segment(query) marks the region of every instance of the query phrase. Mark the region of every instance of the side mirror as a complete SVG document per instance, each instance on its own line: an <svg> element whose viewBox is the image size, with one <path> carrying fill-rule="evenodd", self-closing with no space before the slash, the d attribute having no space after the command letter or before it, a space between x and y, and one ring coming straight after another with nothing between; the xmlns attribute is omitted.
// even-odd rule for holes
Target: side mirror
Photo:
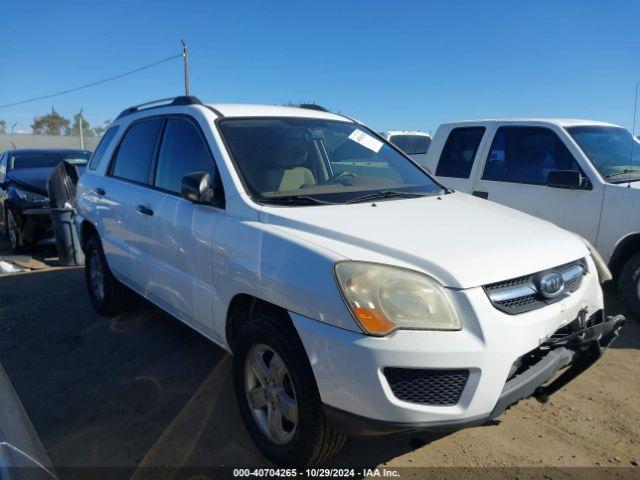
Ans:
<svg viewBox="0 0 640 480"><path fill-rule="evenodd" d="M211 185L211 175L206 172L194 172L186 174L182 179L181 184L181 193L182 197L194 203L210 203L214 196L214 191Z"/></svg>
<svg viewBox="0 0 640 480"><path fill-rule="evenodd" d="M589 185L588 179L582 175L581 171L573 170L560 170L556 171L551 171L548 175L546 185L553 188L576 189L587 189Z"/></svg>

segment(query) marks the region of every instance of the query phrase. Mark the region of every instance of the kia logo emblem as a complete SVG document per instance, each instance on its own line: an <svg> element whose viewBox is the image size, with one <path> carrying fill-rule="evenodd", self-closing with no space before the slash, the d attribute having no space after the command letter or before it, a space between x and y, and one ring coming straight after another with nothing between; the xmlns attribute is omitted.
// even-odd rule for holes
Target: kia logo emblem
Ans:
<svg viewBox="0 0 640 480"><path fill-rule="evenodd" d="M563 292L564 288L564 282L563 278L561 274L557 272L552 272L544 274L540 277L539 284L539 290L542 295L546 298L552 298L557 296Z"/></svg>

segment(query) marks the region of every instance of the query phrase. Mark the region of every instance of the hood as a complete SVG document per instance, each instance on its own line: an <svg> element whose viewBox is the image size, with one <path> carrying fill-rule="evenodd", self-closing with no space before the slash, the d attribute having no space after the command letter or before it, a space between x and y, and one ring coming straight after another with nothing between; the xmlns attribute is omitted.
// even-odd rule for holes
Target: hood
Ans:
<svg viewBox="0 0 640 480"><path fill-rule="evenodd" d="M10 170L7 176L9 180L18 185L44 195L48 195L47 186L47 182L55 167L38 167L36 168L25 168ZM78 167L78 173L82 174L86 167Z"/></svg>
<svg viewBox="0 0 640 480"><path fill-rule="evenodd" d="M387 263L422 271L435 278L446 286L456 288L470 288L529 274L576 260L589 254L587 249L576 236L550 223L493 202L482 200L460 192L436 197L384 201L355 204L301 207L266 207L261 214L262 221L284 230L290 234L324 247L347 259Z"/></svg>

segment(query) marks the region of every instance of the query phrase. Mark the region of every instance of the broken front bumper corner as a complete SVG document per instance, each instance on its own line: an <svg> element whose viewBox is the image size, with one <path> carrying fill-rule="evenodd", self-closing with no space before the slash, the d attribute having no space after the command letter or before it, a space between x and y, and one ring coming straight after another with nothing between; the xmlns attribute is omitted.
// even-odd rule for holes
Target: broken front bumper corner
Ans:
<svg viewBox="0 0 640 480"><path fill-rule="evenodd" d="M520 374L507 381L496 405L490 416L491 420L497 418L508 408L522 399L532 396L542 403L546 402L551 395L566 385L596 362L602 355L604 348L608 347L618 336L622 327L625 323L625 316L617 315L609 317L589 326L585 317L578 317L574 322L581 326L574 331L558 337L552 336L550 340L539 347L540 352L544 355L542 359ZM550 383L546 384L561 370L564 370Z"/></svg>

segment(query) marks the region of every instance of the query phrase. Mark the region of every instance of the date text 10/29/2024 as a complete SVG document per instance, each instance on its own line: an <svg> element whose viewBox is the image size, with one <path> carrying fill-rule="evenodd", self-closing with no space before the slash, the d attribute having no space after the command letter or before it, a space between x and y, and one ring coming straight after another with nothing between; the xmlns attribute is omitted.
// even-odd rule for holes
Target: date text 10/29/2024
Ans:
<svg viewBox="0 0 640 480"><path fill-rule="evenodd" d="M398 470L382 468L365 468L361 469L339 468L308 468L304 469L288 468L258 468L256 469L233 469L233 476L237 478L247 477L260 478L354 478L399 478L400 474Z"/></svg>

